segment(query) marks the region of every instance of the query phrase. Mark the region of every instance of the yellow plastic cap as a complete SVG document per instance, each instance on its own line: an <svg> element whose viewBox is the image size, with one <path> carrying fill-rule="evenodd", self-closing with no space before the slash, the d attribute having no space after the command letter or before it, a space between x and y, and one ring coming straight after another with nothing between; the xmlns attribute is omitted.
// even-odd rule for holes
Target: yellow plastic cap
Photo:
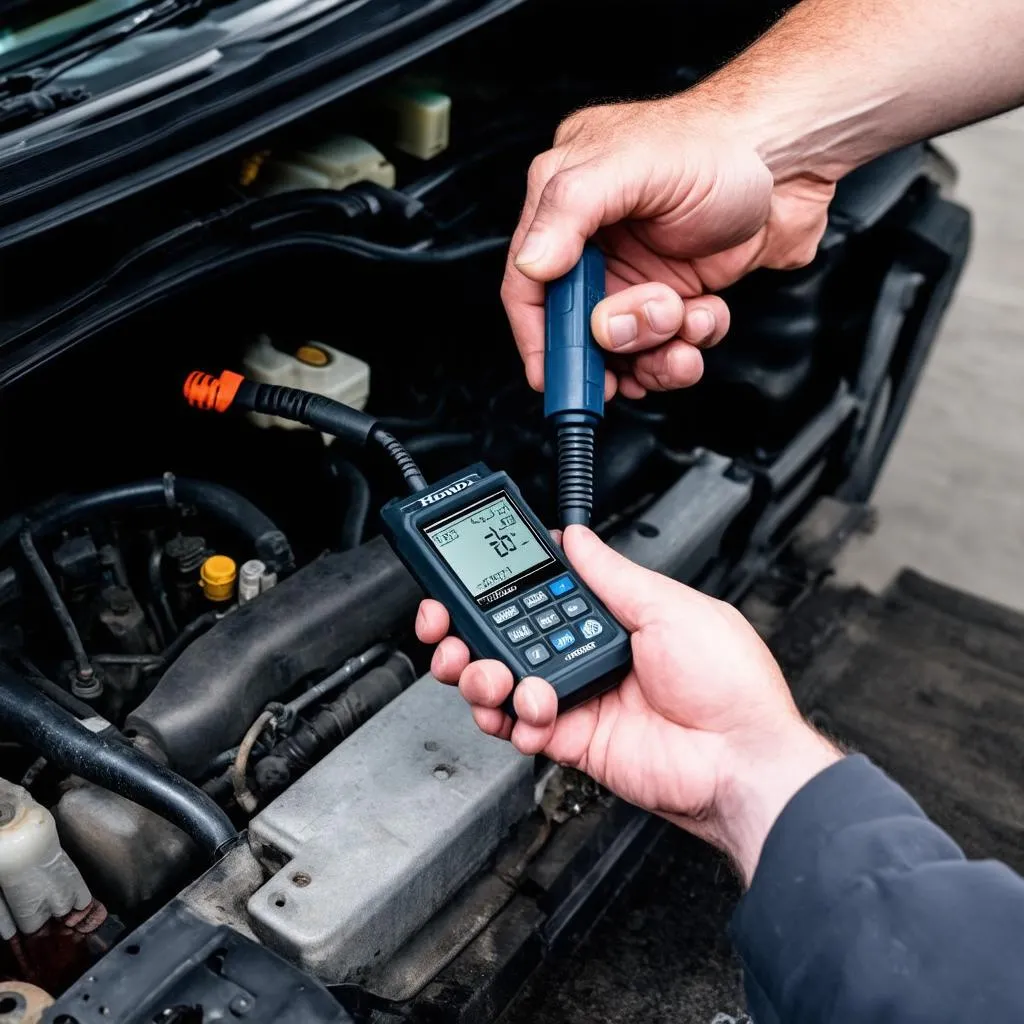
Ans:
<svg viewBox="0 0 1024 1024"><path fill-rule="evenodd" d="M230 557L223 555L212 555L205 560L200 571L200 585L209 600L218 602L230 600L233 595L237 574L236 562Z"/></svg>
<svg viewBox="0 0 1024 1024"><path fill-rule="evenodd" d="M315 367L325 367L330 361L330 356L323 349L313 345L303 345L295 353L296 358L301 362L307 365Z"/></svg>

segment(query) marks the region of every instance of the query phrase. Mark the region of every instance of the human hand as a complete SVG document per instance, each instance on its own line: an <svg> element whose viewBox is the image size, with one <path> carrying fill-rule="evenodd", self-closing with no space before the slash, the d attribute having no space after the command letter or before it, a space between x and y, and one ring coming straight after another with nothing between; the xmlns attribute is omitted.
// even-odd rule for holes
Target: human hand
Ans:
<svg viewBox="0 0 1024 1024"><path fill-rule="evenodd" d="M792 174L778 182L758 153L756 141L698 88L679 96L661 100L596 106L571 115L557 130L553 148L538 156L530 167L525 205L510 248L501 294L532 388L543 390L544 284L564 274L579 260L585 242L595 234L607 258L607 298L594 309L591 326L599 344L613 354L606 380L606 398L619 389L628 398L696 383L704 369L700 349L718 343L729 327L729 310L715 293L757 267L796 268L812 261L823 232L835 182L815 174Z"/></svg>
<svg viewBox="0 0 1024 1024"><path fill-rule="evenodd" d="M748 883L768 830L789 799L803 784L841 755L803 722L773 656L736 609L627 561L583 527L571 526L564 533L564 549L576 571L632 635L633 668L617 688L559 717L554 689L540 678L528 677L514 689L515 724L501 708L515 685L509 669L496 660L472 662L464 642L448 634L449 614L439 602L424 600L415 626L420 641L438 644L431 666L437 680L458 684L481 730L509 740L524 754L540 754L583 771L623 798L667 818L730 853Z"/></svg>

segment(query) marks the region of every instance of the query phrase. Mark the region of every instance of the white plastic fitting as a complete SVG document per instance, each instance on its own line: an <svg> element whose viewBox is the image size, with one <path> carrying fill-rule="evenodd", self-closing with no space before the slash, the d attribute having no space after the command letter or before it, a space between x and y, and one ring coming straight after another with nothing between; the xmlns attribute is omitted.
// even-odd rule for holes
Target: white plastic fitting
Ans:
<svg viewBox="0 0 1024 1024"><path fill-rule="evenodd" d="M26 789L0 779L0 921L0 938L10 939L18 932L29 934L36 932L52 918L62 918L74 910L83 910L91 904L92 897L79 871L61 847L54 818L48 810L34 800Z"/></svg>

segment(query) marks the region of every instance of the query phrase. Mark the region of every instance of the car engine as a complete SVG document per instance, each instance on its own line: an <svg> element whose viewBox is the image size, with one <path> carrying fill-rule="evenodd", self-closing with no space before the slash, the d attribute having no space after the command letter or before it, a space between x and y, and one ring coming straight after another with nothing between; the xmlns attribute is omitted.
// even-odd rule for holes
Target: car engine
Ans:
<svg viewBox="0 0 1024 1024"><path fill-rule="evenodd" d="M9 267L0 451L0 954L10 999L44 999L57 1021L330 1020L397 1012L421 1020L485 1019L516 986L507 980L479 1007L465 957L489 935L491 975L504 979L507 965L492 949L500 922L506 959L570 933L566 908L585 890L600 901L602 878L647 824L572 773L480 734L456 692L436 684L411 629L420 591L381 536L376 511L395 493L391 468L314 431L262 415L206 417L185 406L180 385L193 366L231 367L257 380L301 387L373 412L434 480L479 460L508 472L545 522L554 522L554 455L538 396L527 387L497 295L527 165L566 112L605 96L677 90L703 71L664 58L598 78L570 55L559 74L515 86L490 57L497 30L481 31L394 77L147 196L69 228ZM760 272L728 291L734 326L691 391L610 403L600 439L594 528L628 557L733 602L769 576L793 592L814 582L780 570L802 524L862 509L897 429L967 252L970 217L947 196L954 172L931 147L916 146L868 166L842 184L818 258L799 272ZM267 993L257 1014L250 1001L276 978L293 1018ZM499 31L526 36L527 15Z"/></svg>

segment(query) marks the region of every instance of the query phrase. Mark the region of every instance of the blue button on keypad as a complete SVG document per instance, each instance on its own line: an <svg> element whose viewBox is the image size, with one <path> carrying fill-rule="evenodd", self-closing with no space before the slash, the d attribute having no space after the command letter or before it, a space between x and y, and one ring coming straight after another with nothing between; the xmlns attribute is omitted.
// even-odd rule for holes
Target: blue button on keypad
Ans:
<svg viewBox="0 0 1024 1024"><path fill-rule="evenodd" d="M548 584L548 588L553 596L558 597L567 593L575 589L575 583L569 575L564 575Z"/></svg>
<svg viewBox="0 0 1024 1024"><path fill-rule="evenodd" d="M547 639L556 652L561 652L576 644L576 637L571 629L565 628L548 635Z"/></svg>

